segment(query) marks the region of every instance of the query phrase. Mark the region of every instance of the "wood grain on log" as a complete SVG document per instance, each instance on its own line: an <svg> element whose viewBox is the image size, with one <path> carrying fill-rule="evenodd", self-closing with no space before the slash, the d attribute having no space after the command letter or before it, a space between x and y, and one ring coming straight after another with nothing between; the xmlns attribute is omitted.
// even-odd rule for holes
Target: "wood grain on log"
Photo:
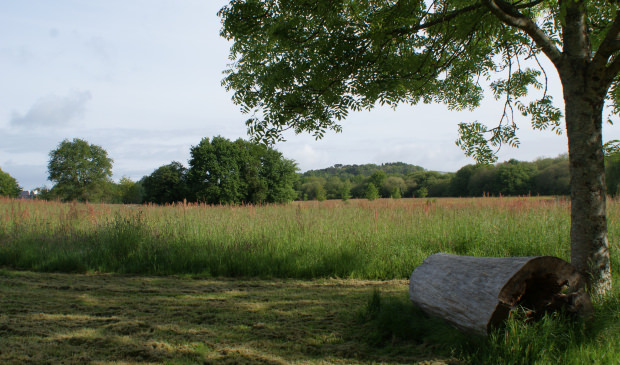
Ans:
<svg viewBox="0 0 620 365"><path fill-rule="evenodd" d="M409 292L412 302L428 314L442 318L454 326L464 331L485 335L493 328L508 318L510 311L518 306L524 307L536 315L562 308L569 312L587 315L592 312L592 305L584 287L585 282L576 270L567 262L556 257L547 256L531 257L509 257L503 258L462 256L443 253L439 253L430 256L418 267L413 271L410 281Z"/></svg>

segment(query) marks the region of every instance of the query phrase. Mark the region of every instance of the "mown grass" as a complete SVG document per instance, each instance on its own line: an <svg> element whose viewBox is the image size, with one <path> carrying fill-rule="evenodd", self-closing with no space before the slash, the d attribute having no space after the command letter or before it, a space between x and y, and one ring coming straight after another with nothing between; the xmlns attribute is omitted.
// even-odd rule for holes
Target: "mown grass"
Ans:
<svg viewBox="0 0 620 365"><path fill-rule="evenodd" d="M0 363L9 364L400 364L616 364L619 357L620 308L619 293L597 301L597 314L593 320L587 322L553 314L536 323L526 323L517 314L487 338L469 337L435 319L427 317L411 305L406 294L407 280L373 281L349 279L292 280L288 279L192 279L175 276L133 276L114 274L63 274L27 272L2 269L0 273Z"/></svg>
<svg viewBox="0 0 620 365"><path fill-rule="evenodd" d="M389 346L381 345L386 341L373 335L375 324L366 317L366 303L370 293L377 290L386 298L401 295L407 281L367 281L324 279L309 281L281 279L259 280L229 279L197 279L99 274L57 274L5 271L0 274L0 364L85 363L254 364L374 364L409 364L426 360L451 361L450 349L419 345L416 339L389 338Z"/></svg>
<svg viewBox="0 0 620 365"><path fill-rule="evenodd" d="M555 313L535 323L526 323L516 311L504 328L498 329L487 338L470 338L415 310L407 297L407 279L413 269L432 253L441 252L481 256L553 255L569 260L569 202L558 198L478 198L474 199L403 199L399 200L306 202L280 206L247 206L243 207L182 205L164 207L69 204L0 200L0 267L0 291L0 348L16 349L0 353L0 359L20 363L36 350L53 359L80 353L77 348L85 348L84 362L111 361L167 363L410 363L429 359L476 364L616 364L620 358L620 291L617 286L609 296L595 299L595 317L586 322ZM176 303L194 295L184 285L199 282L207 288L225 284L256 285L269 293L258 305L253 296L234 296L238 311L230 303L218 313L200 290L190 306L180 307ZM620 203L609 200L608 219L614 281L618 284L618 251ZM263 305L260 317L201 328L197 318L212 310L223 321L226 316L244 316L249 307ZM48 282L58 274L30 274L13 270L88 273L63 276L58 281L106 279L116 290L99 283L87 290ZM134 338L133 333L149 332L159 320L154 315L166 317L166 335ZM46 321L53 302L74 302L77 307L53 312L67 321ZM142 323L128 335L106 326L120 319ZM118 276L97 274L181 275L187 279ZM301 341L294 334L322 333L321 340ZM78 315L98 317L107 313L114 321L103 324ZM126 280L146 282L146 291L123 285ZM99 312L90 314L80 301L99 304ZM337 282L340 289L328 291L319 283ZM329 308L329 314L306 310L313 305ZM384 287L366 280L400 280ZM74 323L75 331L56 327L58 323ZM140 301L153 306L152 312L127 308L143 308ZM22 300L20 296L29 285L33 291ZM18 284L25 278L33 278L34 284ZM17 343L35 343L30 351ZM271 303L287 302L286 311ZM154 298L163 296L167 299L155 305ZM289 313L296 321L287 321L283 313ZM159 349L156 355L149 355L151 348ZM300 318L312 322L306 328ZM323 294L331 297L313 302ZM173 284L155 285L172 279ZM31 323L20 330L18 323ZM30 363L46 362L35 357ZM275 328L268 321L282 323ZM281 350L293 344L293 351ZM235 280L210 277L243 278ZM290 335L276 337L282 331ZM252 321L263 324L255 328Z"/></svg>

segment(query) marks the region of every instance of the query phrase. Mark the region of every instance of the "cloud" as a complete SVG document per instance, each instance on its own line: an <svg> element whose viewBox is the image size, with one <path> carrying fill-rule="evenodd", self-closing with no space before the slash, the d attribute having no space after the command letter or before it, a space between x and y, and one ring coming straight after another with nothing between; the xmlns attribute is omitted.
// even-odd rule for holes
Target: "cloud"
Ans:
<svg viewBox="0 0 620 365"><path fill-rule="evenodd" d="M91 98L91 93L88 91L75 91L66 96L62 97L54 95L50 95L39 99L25 114L13 113L10 120L11 126L24 128L39 127L51 127L66 126L79 119L83 116L86 104Z"/></svg>
<svg viewBox="0 0 620 365"><path fill-rule="evenodd" d="M20 46L15 48L4 48L0 49L0 61L4 61L8 62L11 66L26 66L30 65L32 61L36 59L35 54L28 48L24 46Z"/></svg>

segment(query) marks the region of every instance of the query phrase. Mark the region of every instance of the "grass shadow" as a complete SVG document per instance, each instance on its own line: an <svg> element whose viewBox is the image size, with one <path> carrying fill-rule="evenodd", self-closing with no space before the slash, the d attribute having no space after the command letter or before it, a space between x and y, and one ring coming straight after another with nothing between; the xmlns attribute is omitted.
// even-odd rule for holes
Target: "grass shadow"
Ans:
<svg viewBox="0 0 620 365"><path fill-rule="evenodd" d="M366 310L369 293L376 288L389 297L397 297L407 289L406 281L365 281L326 279L309 281L297 280L249 280L135 276L32 273L3 270L0 276L0 363L35 363L56 362L77 363L105 361L186 364L200 363L325 364L333 363L348 364L411 364L429 359L444 360L443 353L423 343L406 339L408 333L376 325L374 321L382 316L382 312L400 309L386 300L378 316L362 322L359 313L371 313ZM388 331L396 332L396 340L391 342L386 340ZM378 329L383 332L375 335L368 333Z"/></svg>

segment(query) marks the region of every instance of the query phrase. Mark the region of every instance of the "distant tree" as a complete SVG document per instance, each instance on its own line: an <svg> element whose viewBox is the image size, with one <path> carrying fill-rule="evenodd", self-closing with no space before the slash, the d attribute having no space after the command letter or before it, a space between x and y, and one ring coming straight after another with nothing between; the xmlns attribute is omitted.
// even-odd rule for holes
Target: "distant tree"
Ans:
<svg viewBox="0 0 620 365"><path fill-rule="evenodd" d="M76 200L83 201L96 201L101 200L105 193L105 185L111 181L113 160L109 158L106 151L101 147L76 138L71 141L65 139L49 154L50 158L48 165L49 180L56 183L52 189L53 195L64 201Z"/></svg>
<svg viewBox="0 0 620 365"><path fill-rule="evenodd" d="M568 157L564 155L553 159L549 158L545 159L540 159L534 162L535 165L538 171L532 178L533 186L533 194L546 195L570 195L570 178Z"/></svg>
<svg viewBox="0 0 620 365"><path fill-rule="evenodd" d="M380 193L382 197L401 198L402 196L402 192L406 190L406 185L405 181L402 177L396 176L388 176L383 182L380 189Z"/></svg>
<svg viewBox="0 0 620 365"><path fill-rule="evenodd" d="M255 172L252 176L259 180L258 186L261 192L260 194L254 193L247 177L242 175L247 187L245 192L243 201L249 203L284 203L292 201L297 195L293 187L297 177L296 173L297 169L296 163L292 160L284 158L280 152L263 144L258 144L239 139L235 143L249 146L246 151L253 151L252 154L243 159L251 161Z"/></svg>
<svg viewBox="0 0 620 365"><path fill-rule="evenodd" d="M395 187L390 194L390 198L396 199L400 199L402 196L401 189L397 187Z"/></svg>
<svg viewBox="0 0 620 365"><path fill-rule="evenodd" d="M37 187L33 190L36 194L36 199L45 200L49 201L54 199L54 198L51 193L51 189L50 189L46 186L42 186L44 187Z"/></svg>
<svg viewBox="0 0 620 365"><path fill-rule="evenodd" d="M342 199L343 182L340 178L335 176L332 176L327 178L325 185L326 195L327 199Z"/></svg>
<svg viewBox="0 0 620 365"><path fill-rule="evenodd" d="M448 195L449 182L452 175L442 173L435 171L419 171L409 174L406 178L407 192L407 196L421 197L421 195L428 196L426 195L435 196L443 196ZM424 189L423 194L419 190Z"/></svg>
<svg viewBox="0 0 620 365"><path fill-rule="evenodd" d="M371 174L379 170L384 172L388 175L404 175L418 171L422 171L424 170L421 166L412 165L400 162L394 163L387 163L380 165L373 164L355 165L348 165L336 164L331 167L323 169L306 171L302 176L318 176L327 178L334 176L339 178L343 181L347 179L351 180L354 184L353 178L358 176L365 177L370 177Z"/></svg>
<svg viewBox="0 0 620 365"><path fill-rule="evenodd" d="M351 184L349 180L348 179L343 182L341 190L341 194L340 196L343 201L348 201L351 197Z"/></svg>
<svg viewBox="0 0 620 365"><path fill-rule="evenodd" d="M177 161L174 161L169 164L161 166L148 176L146 176L140 181L143 189L143 201L152 203L161 204L180 202L188 198L189 193L187 183L187 168Z"/></svg>
<svg viewBox="0 0 620 365"><path fill-rule="evenodd" d="M351 197L361 199L366 197L366 194L367 184L364 179L362 175L356 175L352 180L352 184L350 192L351 192Z"/></svg>
<svg viewBox="0 0 620 365"><path fill-rule="evenodd" d="M282 203L295 199L296 193L293 187L296 177L296 164L291 160L285 159L280 152L266 146L238 139L234 142L220 136L211 139L205 138L196 146L191 148L191 158L189 162L188 180L193 196L196 200L212 204L265 203Z"/></svg>
<svg viewBox="0 0 620 365"><path fill-rule="evenodd" d="M427 188L423 186L424 187L419 188L416 192L414 196L419 198L423 198L427 196L428 196L428 190Z"/></svg>
<svg viewBox="0 0 620 365"><path fill-rule="evenodd" d="M112 204L123 204L123 186L112 181L106 181L98 187L98 199L92 199L93 201L97 201L104 202Z"/></svg>
<svg viewBox="0 0 620 365"><path fill-rule="evenodd" d="M324 186L326 182L324 177L307 177L304 178L300 188L304 200L319 200L321 201L327 199L327 193Z"/></svg>
<svg viewBox="0 0 620 365"><path fill-rule="evenodd" d="M326 191L323 186L324 185L318 185L315 191L315 199L318 201L324 201L327 199L327 195Z"/></svg>
<svg viewBox="0 0 620 365"><path fill-rule="evenodd" d="M371 201L377 199L379 196L379 192L374 183L370 182L371 183L368 183L366 190L366 198Z"/></svg>
<svg viewBox="0 0 620 365"><path fill-rule="evenodd" d="M496 170L493 165L483 165L476 169L469 181L468 187L469 195L472 196L481 196L485 194L496 194L497 190L497 186L496 183L497 179L495 174Z"/></svg>
<svg viewBox="0 0 620 365"><path fill-rule="evenodd" d="M382 186L384 182L387 178L387 175L385 171L381 170L376 170L370 176L368 181L371 183L378 189Z"/></svg>
<svg viewBox="0 0 620 365"><path fill-rule="evenodd" d="M454 175L453 173L441 173L439 177L432 182L428 187L428 192L429 196L436 197L445 197L450 196L450 184L452 179Z"/></svg>
<svg viewBox="0 0 620 365"><path fill-rule="evenodd" d="M14 178L9 174L5 172L0 169L0 196L4 196L8 197L15 198L19 197L22 189Z"/></svg>
<svg viewBox="0 0 620 365"><path fill-rule="evenodd" d="M203 138L199 144L191 148L191 157L189 164L188 180L193 193L197 200L211 204L233 204L241 202L243 197L240 166L238 164L240 152L231 140L218 136L211 139L207 138Z"/></svg>
<svg viewBox="0 0 620 365"><path fill-rule="evenodd" d="M450 195L457 197L461 196L463 197L470 196L469 185L470 180L472 176L475 172L478 166L469 164L459 169L455 174L450 183Z"/></svg>
<svg viewBox="0 0 620 365"><path fill-rule="evenodd" d="M131 178L123 177L120 180L118 185L119 189L119 193L121 202L125 204L139 204L143 202L144 194L144 190L142 182L135 182L130 179Z"/></svg>
<svg viewBox="0 0 620 365"><path fill-rule="evenodd" d="M495 176L497 180L496 187L493 192L494 193L505 195L526 195L532 191L532 186L531 181L535 171L533 167L530 163L525 163L512 159L509 161L501 164L496 167L496 172Z"/></svg>

